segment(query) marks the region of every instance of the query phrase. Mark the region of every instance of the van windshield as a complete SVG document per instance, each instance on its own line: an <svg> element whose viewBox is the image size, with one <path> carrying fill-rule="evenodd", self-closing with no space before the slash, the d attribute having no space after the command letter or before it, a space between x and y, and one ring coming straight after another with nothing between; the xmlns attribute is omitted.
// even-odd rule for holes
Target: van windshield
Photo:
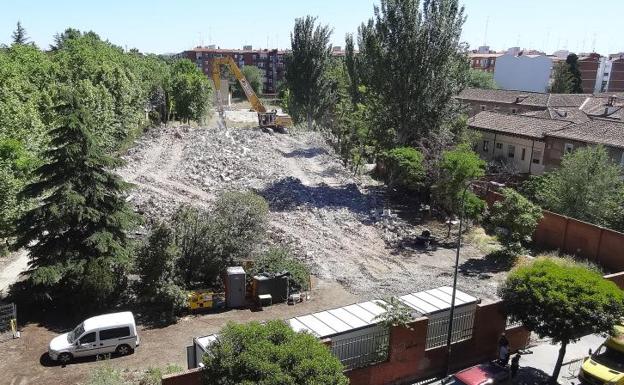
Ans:
<svg viewBox="0 0 624 385"><path fill-rule="evenodd" d="M608 347L603 344L596 352L592 357L592 359L600 364L612 369L616 370L620 372L624 372L624 353Z"/></svg>
<svg viewBox="0 0 624 385"><path fill-rule="evenodd" d="M84 332L84 325L81 323L74 329L70 332L68 334L67 338L69 343L74 343L74 341L80 337Z"/></svg>

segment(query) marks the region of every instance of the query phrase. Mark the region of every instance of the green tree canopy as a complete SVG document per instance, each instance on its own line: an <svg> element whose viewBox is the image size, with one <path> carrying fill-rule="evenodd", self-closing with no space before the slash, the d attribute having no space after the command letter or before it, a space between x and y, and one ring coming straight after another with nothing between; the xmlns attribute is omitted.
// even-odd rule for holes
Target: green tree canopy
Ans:
<svg viewBox="0 0 624 385"><path fill-rule="evenodd" d="M246 65L241 68L241 71L251 86L254 92L258 95L262 94L263 88L263 84L262 80L263 72L262 70L252 65ZM246 96L239 82L235 78L234 89L234 96L239 97L246 97Z"/></svg>
<svg viewBox="0 0 624 385"><path fill-rule="evenodd" d="M377 111L376 126L391 130L391 141L398 145L425 146L433 139L441 137L440 132L446 129L446 125L455 120L459 112L458 106L453 102L453 97L465 87L469 65L465 53L465 47L460 44L461 31L465 18L463 9L457 0L434 0L422 2L418 0L381 0L379 6L375 6L375 17L360 26L358 35L359 59L358 63L363 84L372 92L377 93L383 107Z"/></svg>
<svg viewBox="0 0 624 385"><path fill-rule="evenodd" d="M583 93L582 80L578 62L578 55L572 53L567 56L566 61L571 77L572 86L571 93Z"/></svg>
<svg viewBox="0 0 624 385"><path fill-rule="evenodd" d="M553 81L550 87L550 92L555 93L572 93L573 85L572 81L572 76L566 63L558 63L554 65L553 74Z"/></svg>
<svg viewBox="0 0 624 385"><path fill-rule="evenodd" d="M187 122L191 120L202 121L208 116L212 94L212 88L209 80L189 59L183 59L175 63L172 70L171 81L172 95L174 102L174 106L177 117L182 120Z"/></svg>
<svg viewBox="0 0 624 385"><path fill-rule="evenodd" d="M489 72L470 68L467 86L472 88L489 89L498 89L498 86L494 80L493 72Z"/></svg>
<svg viewBox="0 0 624 385"><path fill-rule="evenodd" d="M439 177L432 187L433 200L437 206L441 209L450 217L460 214L462 199L464 200L464 204L465 214L469 217L478 219L485 207L483 201L467 189L470 183L484 175L485 171L485 162L479 158L479 156L466 145L461 145L453 149L444 151L438 165L439 171ZM449 223L449 234L450 232L450 221Z"/></svg>
<svg viewBox="0 0 624 385"><path fill-rule="evenodd" d="M299 384L348 385L348 379L343 373L343 367L339 360L322 344L314 336L304 333L297 333L282 321L270 321L265 324L254 322L242 325L231 323L221 330L217 341L209 346L203 360L205 366L203 372L204 384L232 385L245 384L275 385L288 384Z"/></svg>
<svg viewBox="0 0 624 385"><path fill-rule="evenodd" d="M593 146L578 149L564 156L560 167L544 175L540 183L536 184L535 198L540 205L549 210L578 219L619 230L624 230L624 186L624 182L621 177L622 173L622 168L612 161L606 149L601 146Z"/></svg>
<svg viewBox="0 0 624 385"><path fill-rule="evenodd" d="M529 241L543 215L542 209L531 202L513 189L509 188L502 189L503 200L494 203L490 212L489 221L492 226L496 228L502 228L503 232L497 235L507 250L515 254L519 253L522 249L522 244Z"/></svg>
<svg viewBox="0 0 624 385"><path fill-rule="evenodd" d="M599 273L588 269L584 266L567 260L548 258L540 258L529 264L518 267L511 273L499 290L499 294L504 301L508 312L515 320L521 321L526 328L536 333L541 337L551 337L554 343L560 343L559 355L552 376L553 383L557 380L568 343L576 341L583 335L597 333L611 333L615 324L619 323L624 315L624 293L613 283L603 278Z"/></svg>
<svg viewBox="0 0 624 385"><path fill-rule="evenodd" d="M327 26L316 25L316 18L309 16L303 18L296 18L294 29L291 35L291 51L286 58L286 69L285 78L290 92L289 111L296 121L307 121L308 129L312 129L312 121L321 119L325 114L327 109L336 101L326 74L330 64L331 50L329 39L331 35L331 29Z"/></svg>
<svg viewBox="0 0 624 385"><path fill-rule="evenodd" d="M97 124L93 112L84 101L85 88L78 84L73 90L61 89L62 102L57 108L59 124L50 131L51 147L45 154L46 163L35 170L36 180L23 188L23 196L36 202L35 208L25 212L18 222L16 247L26 247L30 251L31 280L45 295L57 300L71 302L79 309L87 306L104 307L125 278L124 273L130 263L129 242L126 233L136 218L125 201L125 192L130 186L109 170L120 164L118 160L104 154L101 148L97 146L92 134Z"/></svg>

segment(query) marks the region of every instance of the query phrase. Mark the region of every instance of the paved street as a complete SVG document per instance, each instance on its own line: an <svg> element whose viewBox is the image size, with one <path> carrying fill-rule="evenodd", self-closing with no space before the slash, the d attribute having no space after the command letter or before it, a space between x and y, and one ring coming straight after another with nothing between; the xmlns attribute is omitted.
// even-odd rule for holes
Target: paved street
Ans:
<svg viewBox="0 0 624 385"><path fill-rule="evenodd" d="M552 373L558 355L559 345L553 345L546 342L529 349L533 354L522 355L520 362L521 370L517 383L524 384L536 384ZM605 337L598 335L589 335L584 337L576 343L568 345L564 362L559 378L559 383L564 385L579 384L577 377L582 361L588 354L589 349L594 350L604 341Z"/></svg>

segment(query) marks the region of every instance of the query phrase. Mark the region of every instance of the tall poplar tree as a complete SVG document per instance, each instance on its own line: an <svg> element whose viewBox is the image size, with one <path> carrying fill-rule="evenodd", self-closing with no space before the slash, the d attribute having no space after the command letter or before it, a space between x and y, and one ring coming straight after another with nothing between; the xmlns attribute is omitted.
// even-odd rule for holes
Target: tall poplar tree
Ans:
<svg viewBox="0 0 624 385"><path fill-rule="evenodd" d="M297 121L305 120L310 130L312 126L312 122L323 117L327 110L335 101L335 97L332 85L328 78L328 71L330 67L331 49L329 41L332 31L328 26L316 26L316 18L309 16L295 20L294 30L291 34L291 46L292 52L286 57L286 72L285 77L290 92L289 111Z"/></svg>
<svg viewBox="0 0 624 385"><path fill-rule="evenodd" d="M465 53L465 48L460 42L462 26L465 20L464 11L457 0L427 0L421 4L419 0L381 0L380 5L374 8L374 17L359 27L358 42L364 84L379 96L385 108L379 111L379 127L393 130L395 145L421 145L439 135L441 129L455 120L459 112L452 98L466 86L469 65Z"/></svg>
<svg viewBox="0 0 624 385"><path fill-rule="evenodd" d="M83 88L80 83L71 88L60 90L62 101L57 108L59 124L50 131L51 144L44 157L46 163L35 170L35 182L27 185L21 193L24 197L39 203L18 220L16 247L26 247L30 253L31 280L38 293L52 300L56 305L67 304L92 308L104 306L124 282L126 269L129 264L129 242L126 233L136 218L125 200L125 192L130 186L111 171L120 161L104 154L101 147L97 146L92 134L98 128L93 113L86 105L82 96Z"/></svg>

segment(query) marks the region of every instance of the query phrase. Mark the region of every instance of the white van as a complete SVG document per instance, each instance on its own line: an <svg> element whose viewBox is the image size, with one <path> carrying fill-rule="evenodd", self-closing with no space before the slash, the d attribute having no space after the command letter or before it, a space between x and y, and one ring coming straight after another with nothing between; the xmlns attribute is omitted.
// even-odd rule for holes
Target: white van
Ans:
<svg viewBox="0 0 624 385"><path fill-rule="evenodd" d="M129 312L118 312L97 316L87 319L76 327L70 332L55 337L50 343L48 352L51 359L63 363L68 363L75 357L81 357L109 353L116 353L120 355L130 354L140 343L133 314Z"/></svg>

